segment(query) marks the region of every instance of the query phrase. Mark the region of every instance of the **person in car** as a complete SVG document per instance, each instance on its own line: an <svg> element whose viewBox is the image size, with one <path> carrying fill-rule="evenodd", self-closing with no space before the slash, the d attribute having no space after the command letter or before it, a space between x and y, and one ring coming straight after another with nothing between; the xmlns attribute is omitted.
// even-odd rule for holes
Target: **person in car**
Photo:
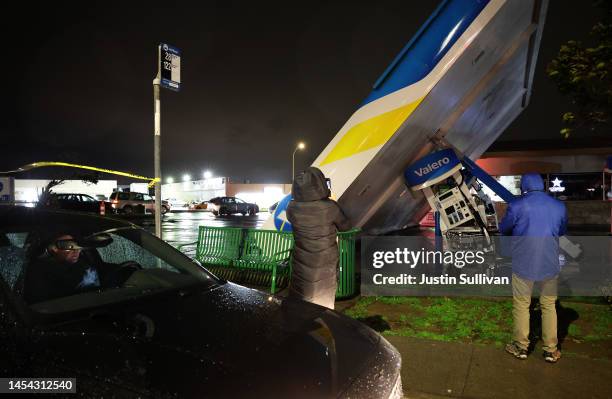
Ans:
<svg viewBox="0 0 612 399"><path fill-rule="evenodd" d="M46 248L43 254L33 259L27 270L25 278L24 295L26 302L30 304L63 297L72 295L86 290L99 288L101 284L97 266L81 257L82 248L72 235L64 234L56 237Z"/></svg>
<svg viewBox="0 0 612 399"><path fill-rule="evenodd" d="M320 168L311 167L295 176L292 187L292 199L287 208L287 217L292 226L295 242L295 246L289 296L301 299L333 309L337 284L337 269L339 257L337 239L337 232L350 229L350 223L337 203L329 198L331 194L328 182Z"/></svg>

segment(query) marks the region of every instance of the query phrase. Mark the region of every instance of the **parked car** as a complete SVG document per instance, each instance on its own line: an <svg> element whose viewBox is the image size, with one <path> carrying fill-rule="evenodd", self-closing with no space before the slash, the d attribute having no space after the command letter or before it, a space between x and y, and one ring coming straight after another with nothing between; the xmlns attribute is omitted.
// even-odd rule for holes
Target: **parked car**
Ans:
<svg viewBox="0 0 612 399"><path fill-rule="evenodd" d="M184 210L188 209L188 203L182 200L175 198L169 198L164 200L165 201L169 204L171 210Z"/></svg>
<svg viewBox="0 0 612 399"><path fill-rule="evenodd" d="M249 203L235 197L217 197L209 200L209 206L212 212L215 216L230 215L239 213L243 215L255 215L260 212L257 204Z"/></svg>
<svg viewBox="0 0 612 399"><path fill-rule="evenodd" d="M216 278L200 265L165 242L133 224L109 218L58 211L6 206L0 208L0 376L40 376L76 378L78 397L264 398L401 398L400 355L383 337L362 323L329 309L295 299L277 297ZM101 276L99 287L51 299L28 300L37 263L52 256L46 250L49 244L75 251L88 262L87 276L93 269ZM71 235L68 245L59 236Z"/></svg>
<svg viewBox="0 0 612 399"><path fill-rule="evenodd" d="M207 210L208 208L208 201L195 201L189 204L189 209L200 210Z"/></svg>
<svg viewBox="0 0 612 399"><path fill-rule="evenodd" d="M109 198L113 208L117 210L118 213L129 214L138 214L155 213L155 202L154 198L146 194L135 192L113 192ZM161 210L163 215L170 210L170 206L167 201L162 201Z"/></svg>
<svg viewBox="0 0 612 399"><path fill-rule="evenodd" d="M38 205L41 207L56 209L61 209L74 211L101 214L101 204L104 203L105 213L114 213L114 209L110 202L98 200L87 194L73 193L50 193L44 203Z"/></svg>

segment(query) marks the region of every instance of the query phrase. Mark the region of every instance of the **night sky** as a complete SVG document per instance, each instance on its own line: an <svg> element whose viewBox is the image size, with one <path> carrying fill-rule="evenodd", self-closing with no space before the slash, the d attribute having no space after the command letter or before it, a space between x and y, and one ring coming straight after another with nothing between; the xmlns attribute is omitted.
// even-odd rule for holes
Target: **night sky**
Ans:
<svg viewBox="0 0 612 399"><path fill-rule="evenodd" d="M3 91L0 115L1 152L0 170L8 170L34 161L57 160L125 170L151 176L153 172L153 133L152 80L156 72L156 46L163 41L182 49L182 92L162 91L162 169L164 176L178 177L187 172L198 178L206 168L215 174L253 182L290 181L292 151L299 140L307 142L307 150L296 155L297 169L310 164L369 93L373 83L437 5L438 1L381 1L364 3L310 0L299 2L165 2L166 7L148 2L46 2L46 6L21 1L21 9L3 13ZM534 91L530 106L503 135L501 140L526 140L530 138L560 140L560 115L568 105L543 71L562 43L570 39L586 39L599 11L586 2L552 1L550 5L535 76ZM39 177L54 173L46 169Z"/></svg>

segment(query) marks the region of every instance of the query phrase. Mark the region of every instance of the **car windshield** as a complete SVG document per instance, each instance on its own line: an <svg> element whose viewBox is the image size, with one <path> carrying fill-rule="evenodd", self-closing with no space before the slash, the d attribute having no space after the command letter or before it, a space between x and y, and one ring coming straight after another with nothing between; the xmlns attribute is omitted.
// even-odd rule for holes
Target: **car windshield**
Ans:
<svg viewBox="0 0 612 399"><path fill-rule="evenodd" d="M130 227L122 227L88 235L84 237L69 231L60 235L56 233L43 239L39 231L0 231L0 276L8 285L35 313L56 314L129 300L159 292L194 288L205 290L217 285L221 282L198 264L169 245L141 229Z"/></svg>

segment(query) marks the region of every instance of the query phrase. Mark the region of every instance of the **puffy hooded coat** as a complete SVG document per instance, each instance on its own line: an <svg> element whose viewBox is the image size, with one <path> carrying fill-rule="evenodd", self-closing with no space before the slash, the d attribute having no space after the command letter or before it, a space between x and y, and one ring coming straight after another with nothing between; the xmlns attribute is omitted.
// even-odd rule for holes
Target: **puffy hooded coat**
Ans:
<svg viewBox="0 0 612 399"><path fill-rule="evenodd" d="M349 222L337 203L329 198L331 194L324 175L318 168L311 167L296 176L292 186L292 199L287 208L287 217L292 226L295 244L290 294L308 300L330 292L334 293L337 282L338 247L337 242L337 231L344 231L350 228Z"/></svg>
<svg viewBox="0 0 612 399"><path fill-rule="evenodd" d="M555 277L560 271L558 237L566 234L567 216L565 205L544 192L544 182L539 174L530 173L523 176L521 182L522 197L509 205L506 214L500 223L499 228L503 235L512 235L512 271L523 278L533 281L539 281Z"/></svg>

